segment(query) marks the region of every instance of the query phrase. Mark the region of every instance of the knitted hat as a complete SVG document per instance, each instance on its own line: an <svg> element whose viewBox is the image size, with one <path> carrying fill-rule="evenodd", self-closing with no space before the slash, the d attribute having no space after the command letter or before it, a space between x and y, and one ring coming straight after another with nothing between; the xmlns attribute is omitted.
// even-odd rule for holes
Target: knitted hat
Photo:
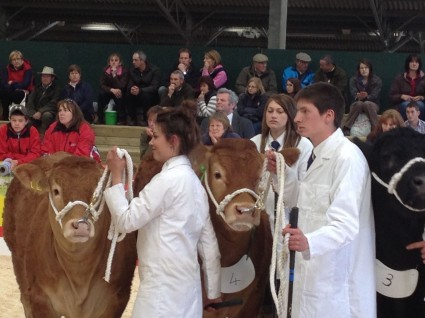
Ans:
<svg viewBox="0 0 425 318"><path fill-rule="evenodd" d="M10 120L12 115L22 115L26 117L27 118L29 117L28 112L25 106L18 104L12 103L9 107L9 120Z"/></svg>

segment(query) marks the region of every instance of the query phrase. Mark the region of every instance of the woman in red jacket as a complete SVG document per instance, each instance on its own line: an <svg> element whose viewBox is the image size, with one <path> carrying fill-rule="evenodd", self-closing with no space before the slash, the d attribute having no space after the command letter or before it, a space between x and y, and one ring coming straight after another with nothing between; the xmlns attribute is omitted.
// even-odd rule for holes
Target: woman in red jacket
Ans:
<svg viewBox="0 0 425 318"><path fill-rule="evenodd" d="M9 105L13 103L20 104L29 93L33 90L34 82L33 74L31 65L28 60L24 59L23 55L20 51L14 50L9 54L9 63L3 71L1 77L0 97L3 108L3 118L7 119L9 114L8 109Z"/></svg>
<svg viewBox="0 0 425 318"><path fill-rule="evenodd" d="M95 134L90 125L84 119L83 113L78 105L74 100L68 99L58 101L58 111L57 120L50 125L44 136L42 147L42 154L51 154L56 152L63 151L79 156L91 157L100 163L100 157L95 145Z"/></svg>
<svg viewBox="0 0 425 318"><path fill-rule="evenodd" d="M29 119L27 111L23 105L13 104L10 109L10 122L1 126L0 129L0 160L5 161L9 161L11 165L10 167L12 171L17 165L29 162L41 156L40 137L37 129L29 124Z"/></svg>

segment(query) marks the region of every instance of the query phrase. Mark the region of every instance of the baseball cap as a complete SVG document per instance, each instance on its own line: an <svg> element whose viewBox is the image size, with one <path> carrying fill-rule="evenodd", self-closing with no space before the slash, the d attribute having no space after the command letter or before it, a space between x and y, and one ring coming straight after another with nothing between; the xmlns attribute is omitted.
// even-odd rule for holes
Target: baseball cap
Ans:
<svg viewBox="0 0 425 318"><path fill-rule="evenodd" d="M253 62L255 62L259 63L266 62L268 61L268 57L265 55L261 53L258 53L253 56Z"/></svg>
<svg viewBox="0 0 425 318"><path fill-rule="evenodd" d="M308 54L303 52L300 52L296 54L296 59L304 62L311 62L311 58Z"/></svg>

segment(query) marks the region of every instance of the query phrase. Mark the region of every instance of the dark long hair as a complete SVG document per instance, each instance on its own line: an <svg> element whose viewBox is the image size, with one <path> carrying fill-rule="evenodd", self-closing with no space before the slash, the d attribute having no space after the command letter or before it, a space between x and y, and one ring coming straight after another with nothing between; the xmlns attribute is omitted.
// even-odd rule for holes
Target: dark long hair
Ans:
<svg viewBox="0 0 425 318"><path fill-rule="evenodd" d="M183 107L179 107L175 108L170 108L158 113L155 125L160 126L161 131L163 132L168 140L175 134L180 140L180 154L184 155L188 155L195 146L200 143L200 134L198 126L192 113L187 109Z"/></svg>
<svg viewBox="0 0 425 318"><path fill-rule="evenodd" d="M267 125L266 120L266 115L269 104L273 101L280 105L288 117L287 123L285 129L286 132L284 141L283 148L296 147L300 140L301 136L297 133L294 119L296 114L296 107L294 99L288 95L284 94L276 94L271 96L270 96L266 103L263 114L260 149L260 153L264 153L266 144L266 140L269 134L270 129Z"/></svg>

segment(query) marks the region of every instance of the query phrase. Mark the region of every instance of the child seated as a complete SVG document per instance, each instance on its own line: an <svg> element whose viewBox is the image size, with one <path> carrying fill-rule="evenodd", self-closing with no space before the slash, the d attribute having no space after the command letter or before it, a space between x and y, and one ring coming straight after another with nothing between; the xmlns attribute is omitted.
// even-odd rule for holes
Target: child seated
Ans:
<svg viewBox="0 0 425 318"><path fill-rule="evenodd" d="M10 162L12 171L19 164L27 163L41 156L41 151L40 136L36 128L29 123L29 117L25 106L17 104L12 104L9 109L9 123L5 124L0 127L0 160L6 161Z"/></svg>

